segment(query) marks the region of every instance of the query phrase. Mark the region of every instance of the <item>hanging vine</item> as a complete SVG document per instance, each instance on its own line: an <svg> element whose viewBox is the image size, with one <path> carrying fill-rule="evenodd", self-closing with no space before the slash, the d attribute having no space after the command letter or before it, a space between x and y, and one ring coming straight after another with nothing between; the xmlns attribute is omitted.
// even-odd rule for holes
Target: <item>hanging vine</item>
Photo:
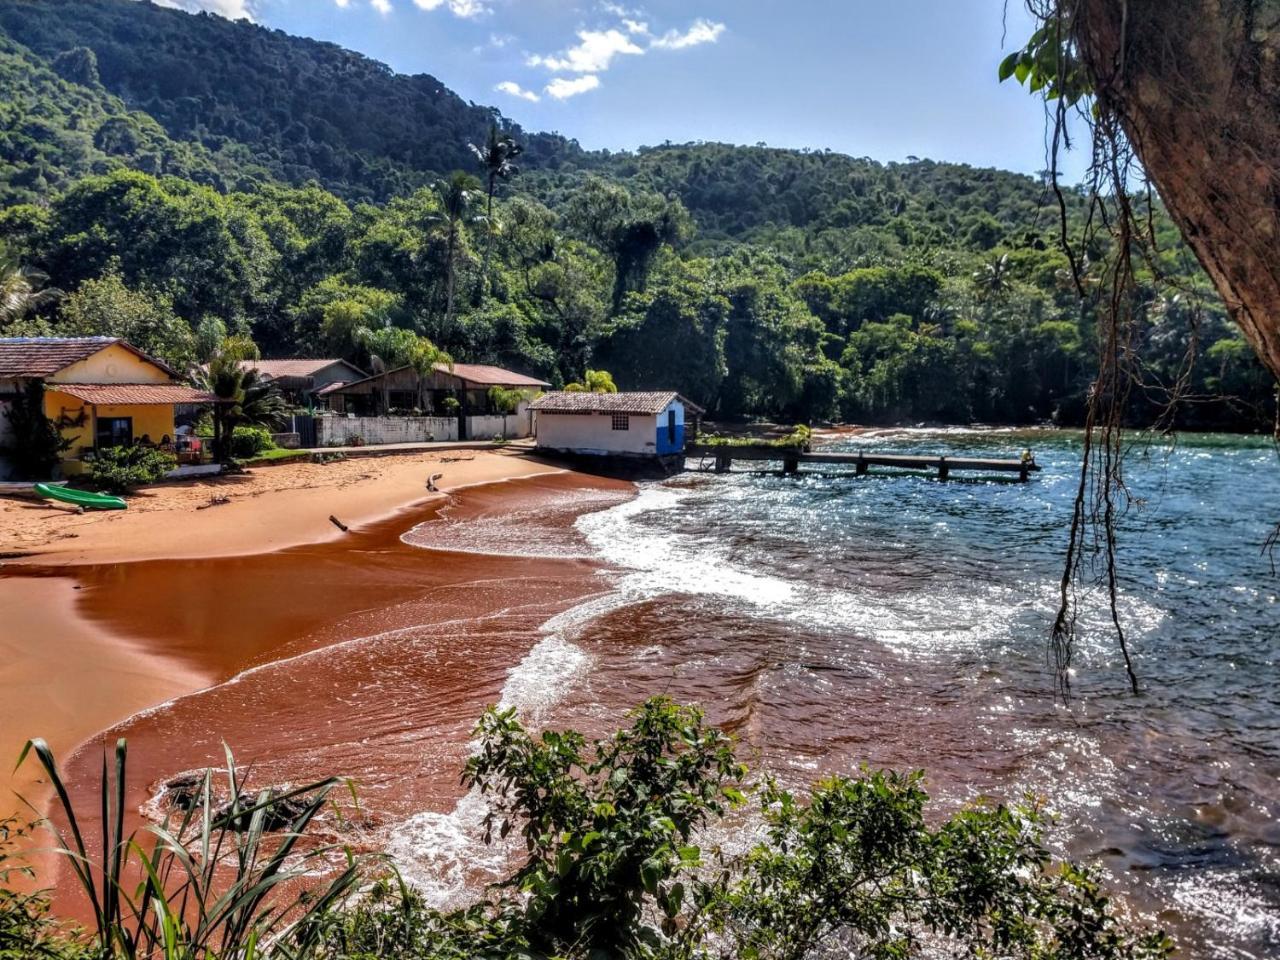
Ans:
<svg viewBox="0 0 1280 960"><path fill-rule="evenodd" d="M1047 124L1048 182L1058 207L1061 243L1083 311L1096 318L1098 373L1089 391L1081 463L1050 646L1060 692L1068 697L1082 593L1095 586L1105 589L1110 617L1131 690L1138 694L1140 685L1121 611L1117 540L1120 520L1133 503L1123 469L1132 440L1125 430L1135 397L1159 398L1161 412L1149 429L1161 434L1171 431L1177 406L1187 399L1191 369L1196 357L1202 315L1197 290L1179 287L1160 270L1154 218L1159 200L1138 158L1142 151L1107 90L1125 73L1128 50L1128 2L1121 0L1119 58L1105 66L1088 60L1078 39L1085 0L1025 0L1039 27L1025 45L1001 62L1000 80L1015 80L1044 98ZM1171 383L1154 380L1142 361L1142 349L1150 318L1170 304L1170 296L1188 306L1188 345L1177 375ZM1090 159L1083 189L1085 215L1073 222L1061 176L1061 155L1072 147L1072 124L1088 130ZM1101 258L1091 260L1088 251L1103 251Z"/></svg>

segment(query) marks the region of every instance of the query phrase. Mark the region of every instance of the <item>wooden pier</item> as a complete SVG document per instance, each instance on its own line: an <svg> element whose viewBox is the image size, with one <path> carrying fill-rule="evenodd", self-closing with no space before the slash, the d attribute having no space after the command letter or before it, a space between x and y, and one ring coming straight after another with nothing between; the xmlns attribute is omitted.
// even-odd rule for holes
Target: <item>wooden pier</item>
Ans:
<svg viewBox="0 0 1280 960"><path fill-rule="evenodd" d="M782 462L782 474L798 474L802 464L837 465L854 468L855 475L864 477L872 466L914 472L924 471L935 472L939 480L946 480L956 473L998 473L1017 474L1022 483L1028 481L1030 474L1042 470L1033 459L992 459L910 454L884 454L858 451L853 453L823 452L809 452L765 446L693 445L686 447L686 459L713 459L715 472L728 472L733 461Z"/></svg>

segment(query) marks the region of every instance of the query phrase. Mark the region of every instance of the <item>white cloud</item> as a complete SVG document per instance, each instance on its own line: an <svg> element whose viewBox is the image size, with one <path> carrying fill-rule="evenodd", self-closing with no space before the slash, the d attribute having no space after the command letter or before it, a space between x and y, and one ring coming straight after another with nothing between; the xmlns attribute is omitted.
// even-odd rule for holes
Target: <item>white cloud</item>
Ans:
<svg viewBox="0 0 1280 960"><path fill-rule="evenodd" d="M617 28L602 31L588 30L578 31L579 44L568 49L561 56L532 56L527 61L530 66L541 66L556 72L567 72L583 74L595 74L609 69L614 57L620 55L642 55L645 51Z"/></svg>
<svg viewBox="0 0 1280 960"><path fill-rule="evenodd" d="M389 0L370 0L372 7L380 13L384 15L390 14L392 11L392 6Z"/></svg>
<svg viewBox="0 0 1280 960"><path fill-rule="evenodd" d="M499 92L535 103L540 101L540 97L536 92L522 88L519 84L513 81L503 81L495 86L495 90Z"/></svg>
<svg viewBox="0 0 1280 960"><path fill-rule="evenodd" d="M621 22L624 28L630 33L634 35L649 35L649 27L647 22L637 20L629 18L623 18Z"/></svg>
<svg viewBox="0 0 1280 960"><path fill-rule="evenodd" d="M477 17L489 12L488 6L481 0L414 0L415 5L424 10L431 11L443 7L447 8L455 16L468 19Z"/></svg>
<svg viewBox="0 0 1280 960"><path fill-rule="evenodd" d="M594 74L585 74L572 79L559 77L552 80L545 89L548 95L558 100L564 100L595 89L600 86L600 78Z"/></svg>
<svg viewBox="0 0 1280 960"><path fill-rule="evenodd" d="M194 13L203 12L209 12L233 20L242 19L253 20L253 0L157 0L159 5Z"/></svg>
<svg viewBox="0 0 1280 960"><path fill-rule="evenodd" d="M651 43L651 47L657 49L679 50L708 43L716 43L726 29L725 24L698 18L684 34L675 30L671 30Z"/></svg>

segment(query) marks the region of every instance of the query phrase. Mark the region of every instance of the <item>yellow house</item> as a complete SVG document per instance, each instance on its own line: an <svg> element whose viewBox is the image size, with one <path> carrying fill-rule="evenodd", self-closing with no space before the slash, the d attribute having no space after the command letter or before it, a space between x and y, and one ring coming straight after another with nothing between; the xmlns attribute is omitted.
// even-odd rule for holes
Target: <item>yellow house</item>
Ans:
<svg viewBox="0 0 1280 960"><path fill-rule="evenodd" d="M8 418L3 416L4 409L35 380L44 384L44 413L71 444L63 455L62 474L70 476L86 471L85 456L95 450L141 442L157 445L174 442L176 406L215 403L216 397L184 384L176 371L122 340L111 338L0 338L0 448L7 446Z"/></svg>

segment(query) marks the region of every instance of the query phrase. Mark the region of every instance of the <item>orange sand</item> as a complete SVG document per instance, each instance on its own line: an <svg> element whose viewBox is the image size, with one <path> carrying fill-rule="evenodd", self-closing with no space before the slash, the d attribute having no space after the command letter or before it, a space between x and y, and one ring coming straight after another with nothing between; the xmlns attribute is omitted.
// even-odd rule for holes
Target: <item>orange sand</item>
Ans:
<svg viewBox="0 0 1280 960"><path fill-rule="evenodd" d="M34 734L45 737L59 757L68 758L77 745L139 711L223 679L216 672L112 632L110 628L80 615L76 579L55 575L58 567L178 558L193 560L267 553L345 536L328 519L333 514L354 531L443 496L426 491L426 478L439 472L441 491L523 477L562 472L560 468L508 452L452 451L343 461L327 465L291 464L254 469L245 475L156 487L132 497L128 512L79 513L30 499L0 499L0 554L11 558L0 565L0 815L22 810L15 793L38 805L47 799L31 759L15 774L12 767L23 742ZM39 565L48 576L4 576L4 567ZM198 510L214 497L230 497L231 503Z"/></svg>
<svg viewBox="0 0 1280 960"><path fill-rule="evenodd" d="M77 564L177 558L190 559L262 553L343 536L328 519L332 515L353 528L387 517L411 505L433 499L426 487L427 477L440 472L439 490L447 491L473 485L554 472L562 469L513 452L459 451L354 459L323 465L308 463L259 467L241 475L155 487L129 497L129 510L81 513L46 501L14 498L0 500L0 556L42 563ZM207 507L213 497L230 497L230 504Z"/></svg>

